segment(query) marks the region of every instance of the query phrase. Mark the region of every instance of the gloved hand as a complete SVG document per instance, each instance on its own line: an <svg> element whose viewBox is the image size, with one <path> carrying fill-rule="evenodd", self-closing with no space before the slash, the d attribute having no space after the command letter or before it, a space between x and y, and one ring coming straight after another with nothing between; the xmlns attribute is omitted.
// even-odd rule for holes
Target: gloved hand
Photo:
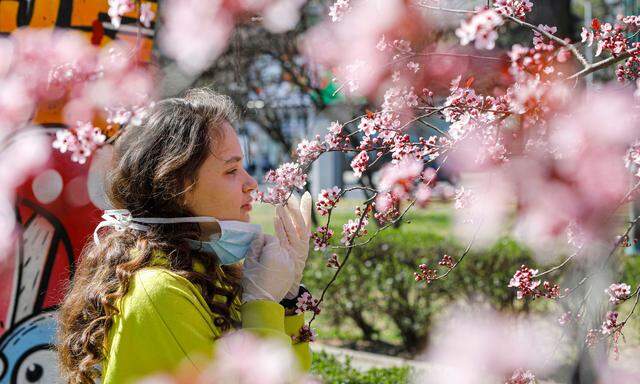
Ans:
<svg viewBox="0 0 640 384"><path fill-rule="evenodd" d="M295 277L293 282L285 297L289 299L295 298L298 294L299 288L309 251L309 242L311 235L311 208L312 202L309 192L305 192L300 201L292 194L285 207L279 206L276 207L276 216L274 219L274 227L280 244L292 258L294 265Z"/></svg>
<svg viewBox="0 0 640 384"><path fill-rule="evenodd" d="M280 302L290 288L295 276L293 262L290 255L282 249L277 238L273 236L261 234L252 244L251 249L243 265L243 277L241 283L243 288L242 301L245 302L256 300L268 300Z"/></svg>

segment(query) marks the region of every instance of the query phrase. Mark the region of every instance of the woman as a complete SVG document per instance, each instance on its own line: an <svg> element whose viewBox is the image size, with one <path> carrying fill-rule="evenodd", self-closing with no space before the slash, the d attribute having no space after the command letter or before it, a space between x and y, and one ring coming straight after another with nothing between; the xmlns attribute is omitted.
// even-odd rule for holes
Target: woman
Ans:
<svg viewBox="0 0 640 384"><path fill-rule="evenodd" d="M242 153L237 136L231 125L236 112L230 99L205 89L194 89L183 97L163 100L152 107L139 126L129 126L116 142L113 168L107 182L107 194L116 211L107 211L95 234L95 244L88 244L83 251L72 287L61 307L59 321L59 357L62 371L70 383L127 383L158 372L173 372L184 365L201 371L215 354L215 342L224 332L242 327L264 336L279 338L290 344L304 322L303 314L294 315L295 298L304 291L299 285L308 252L310 199L306 193L300 205L291 198L286 207L277 207L274 222L278 238L262 234L258 225L248 224L252 193L257 187L256 181L242 168ZM309 343L302 342L291 346L303 370L310 366ZM246 257L246 263L237 264Z"/></svg>

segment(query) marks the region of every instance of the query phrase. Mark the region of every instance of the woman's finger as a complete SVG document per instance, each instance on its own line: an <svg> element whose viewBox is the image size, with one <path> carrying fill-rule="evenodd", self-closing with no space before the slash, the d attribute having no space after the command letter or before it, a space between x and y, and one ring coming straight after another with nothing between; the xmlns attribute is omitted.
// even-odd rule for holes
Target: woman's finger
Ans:
<svg viewBox="0 0 640 384"><path fill-rule="evenodd" d="M297 233L297 230L291 218L289 210L285 207L280 207L279 205L280 210L276 212L278 212L284 229L287 234L289 241L289 243L293 245L299 236Z"/></svg>
<svg viewBox="0 0 640 384"><path fill-rule="evenodd" d="M306 230L309 235L311 230L312 224L311 217L312 203L312 199L310 194L307 190L301 198L300 207L301 217L302 215L305 225Z"/></svg>
<svg viewBox="0 0 640 384"><path fill-rule="evenodd" d="M279 206L276 209L276 214L273 219L274 223L274 228L279 242L281 246L281 247L286 248L290 245L290 243L278 211Z"/></svg>
<svg viewBox="0 0 640 384"><path fill-rule="evenodd" d="M289 199L286 206L285 205L286 210L289 214L295 226L298 237L302 237L302 236L306 231L306 225L305 223L299 207L300 206L300 202L296 196L292 195Z"/></svg>

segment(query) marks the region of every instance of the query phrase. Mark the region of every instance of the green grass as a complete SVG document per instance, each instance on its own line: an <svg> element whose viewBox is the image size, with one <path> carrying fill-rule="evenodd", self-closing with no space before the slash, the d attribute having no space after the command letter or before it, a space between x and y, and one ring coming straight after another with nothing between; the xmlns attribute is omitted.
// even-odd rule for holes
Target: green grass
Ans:
<svg viewBox="0 0 640 384"><path fill-rule="evenodd" d="M423 209L411 208L404 218L407 222L398 229L402 233L427 234L445 236L449 236L452 223L452 209L450 204L440 203L434 203ZM338 206L333 210L330 227L335 231L337 237L341 232L342 225L350 219L356 219L354 211L356 206L362 201L350 200L342 200ZM259 203L254 205L251 214L251 221L262 226L265 233L274 235L273 218L275 214L275 209L272 205ZM318 225L326 224L326 217L316 215L319 221ZM375 224L371 222L367 227L370 233L376 229Z"/></svg>
<svg viewBox="0 0 640 384"><path fill-rule="evenodd" d="M351 362L349 358L343 363L339 361L333 356L325 352L313 353L313 357L311 373L321 378L323 383L328 384L399 384L408 383L411 375L411 367L374 368L364 371L357 370L351 366Z"/></svg>

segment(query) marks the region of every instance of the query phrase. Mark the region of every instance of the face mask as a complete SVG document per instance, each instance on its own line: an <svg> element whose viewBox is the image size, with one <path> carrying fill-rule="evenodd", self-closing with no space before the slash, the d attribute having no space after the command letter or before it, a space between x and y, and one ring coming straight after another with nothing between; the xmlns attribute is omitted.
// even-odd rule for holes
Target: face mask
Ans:
<svg viewBox="0 0 640 384"><path fill-rule="evenodd" d="M110 226L120 231L129 228L142 231L149 231L149 226L144 224L164 224L183 223L216 222L220 225L221 233L212 234L207 241L202 241L186 239L192 249L214 254L218 257L220 264L225 265L236 263L244 259L249 251L251 244L261 233L260 225L236 221L220 221L210 216L167 218L133 218L128 210L106 210L102 216L103 220L94 231L94 243L99 244L98 232L100 228Z"/></svg>
<svg viewBox="0 0 640 384"><path fill-rule="evenodd" d="M253 224L237 221L218 221L221 228L221 233L212 234L207 241L201 241L186 239L192 249L208 253L217 255L221 265L227 265L237 263L245 258L251 246L251 243L258 237L261 232L261 228L258 224Z"/></svg>

